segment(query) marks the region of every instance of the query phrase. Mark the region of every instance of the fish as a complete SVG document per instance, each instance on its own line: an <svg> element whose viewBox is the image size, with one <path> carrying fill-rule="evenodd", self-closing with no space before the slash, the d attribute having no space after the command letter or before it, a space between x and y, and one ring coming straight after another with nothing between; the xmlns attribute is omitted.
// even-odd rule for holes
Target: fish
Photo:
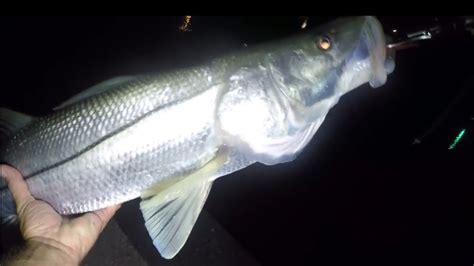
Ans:
<svg viewBox="0 0 474 266"><path fill-rule="evenodd" d="M93 86L56 107L46 116L34 117L4 108L0 109L0 131L1 137L0 162L13 166L22 173L33 196L48 203L61 215L72 215L93 211L141 197L140 207L150 239L162 257L172 259L185 244L205 203L214 181L256 163L271 165L290 162L296 159L316 133L329 111L343 95L367 83L375 88L385 85L388 76L394 69L393 57L386 54L386 39L381 25L375 16L339 18L324 25L278 40L266 42L213 59L196 66L159 73L115 77ZM15 212L10 192L4 182L0 180L1 214L3 220L13 221Z"/></svg>

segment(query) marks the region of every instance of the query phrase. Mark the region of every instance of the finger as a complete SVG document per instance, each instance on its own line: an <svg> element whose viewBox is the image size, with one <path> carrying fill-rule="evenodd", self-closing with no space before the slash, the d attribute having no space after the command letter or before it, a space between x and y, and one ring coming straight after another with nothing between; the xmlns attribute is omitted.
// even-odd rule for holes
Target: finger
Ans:
<svg viewBox="0 0 474 266"><path fill-rule="evenodd" d="M18 210L22 210L29 202L34 201L34 199L31 194L26 183L23 178L20 172L14 168L6 165L0 165L0 174L5 178L7 185L11 192Z"/></svg>
<svg viewBox="0 0 474 266"><path fill-rule="evenodd" d="M113 216L120 207L120 205L115 205L110 207L93 212L87 213L79 217L70 220L71 225L74 231L79 234L81 246L80 248L81 252L81 257L84 257L89 251L97 240L100 234Z"/></svg>
<svg viewBox="0 0 474 266"><path fill-rule="evenodd" d="M108 223L118 210L122 206L119 204L107 208L96 211L97 214L103 218L104 224L105 225Z"/></svg>
<svg viewBox="0 0 474 266"><path fill-rule="evenodd" d="M100 234L119 208L122 206L120 205L115 205L110 207L99 210L93 212L87 213L80 218L86 220L90 226L95 234Z"/></svg>

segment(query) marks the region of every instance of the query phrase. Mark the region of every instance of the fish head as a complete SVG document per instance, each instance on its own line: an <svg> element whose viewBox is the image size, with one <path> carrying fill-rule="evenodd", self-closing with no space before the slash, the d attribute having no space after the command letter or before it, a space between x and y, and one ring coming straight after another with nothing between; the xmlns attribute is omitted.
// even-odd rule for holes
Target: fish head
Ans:
<svg viewBox="0 0 474 266"><path fill-rule="evenodd" d="M275 84L290 103L295 111L308 122L312 121L326 114L328 110L335 104L342 95L366 83L375 88L385 84L388 74L394 70L393 54L387 55L385 36L381 25L375 17L354 17L338 19L308 32L291 41L286 47L288 49L272 53L269 58L269 64Z"/></svg>

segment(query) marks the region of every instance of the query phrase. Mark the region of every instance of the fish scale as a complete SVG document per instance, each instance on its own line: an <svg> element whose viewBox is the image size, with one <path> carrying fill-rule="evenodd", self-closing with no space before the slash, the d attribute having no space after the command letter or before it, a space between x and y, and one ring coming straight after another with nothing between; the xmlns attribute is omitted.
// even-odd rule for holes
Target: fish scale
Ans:
<svg viewBox="0 0 474 266"><path fill-rule="evenodd" d="M206 91L188 101L179 103L163 108L127 129L109 138L80 156L54 168L38 174L26 180L32 193L36 197L51 203L54 208L62 214L69 214L93 210L135 198L146 188L163 179L172 177L200 167L206 162L211 159L219 145L219 141L213 133L214 122L215 100L218 89L214 88ZM200 122L190 116L188 122L184 117L180 121L191 126L176 126L170 125L166 128L160 128L159 124L170 124L165 122L173 119L176 112L188 113L193 112L202 114ZM172 135L180 128L187 129L178 135ZM55 194L48 193L55 190Z"/></svg>
<svg viewBox="0 0 474 266"><path fill-rule="evenodd" d="M75 105L65 107L61 112L56 112L34 123L20 132L16 136L5 148L3 158L6 163L14 163L18 168L22 169L22 173L26 176L41 170L46 165L52 165L67 159L91 145L95 142L132 122L156 108L180 99L191 97L207 89L211 86L208 80L209 70L205 68L181 71L181 78L175 79L180 74L173 74L156 77L138 77L127 83L113 90L83 101ZM195 82L190 88L189 78Z"/></svg>

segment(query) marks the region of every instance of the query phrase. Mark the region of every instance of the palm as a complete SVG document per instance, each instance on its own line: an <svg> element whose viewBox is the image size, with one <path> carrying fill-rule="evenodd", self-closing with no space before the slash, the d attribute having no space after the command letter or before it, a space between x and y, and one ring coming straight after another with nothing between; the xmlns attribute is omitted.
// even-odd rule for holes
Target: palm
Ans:
<svg viewBox="0 0 474 266"><path fill-rule="evenodd" d="M41 241L45 240L54 241L64 246L68 252L72 252L81 258L83 258L93 244L97 239L98 235L95 232L99 233L105 224L105 218L112 210L108 209L100 210L94 213L89 213L77 218L70 219L60 216L51 206L44 202L35 200L25 206L21 213L21 230L26 241L30 240Z"/></svg>
<svg viewBox="0 0 474 266"><path fill-rule="evenodd" d="M81 260L86 255L97 239L99 234L120 206L113 206L108 208L85 214L76 218L61 217L52 207L43 201L35 200L29 192L27 186L19 172L10 167L0 165L3 175L7 177L8 185L15 199L18 214L20 222L20 228L23 236L26 241L33 241L47 244L60 249L70 256Z"/></svg>

